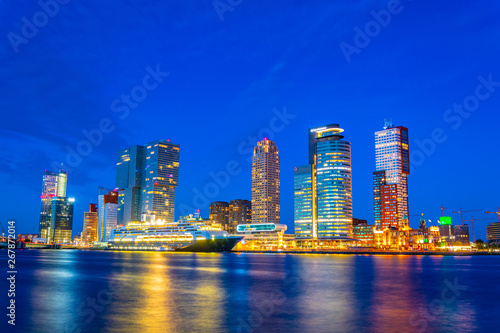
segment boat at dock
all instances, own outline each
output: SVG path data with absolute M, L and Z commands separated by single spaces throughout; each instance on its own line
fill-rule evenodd
M 178 251 L 193 252 L 226 252 L 231 251 L 236 244 L 243 239 L 243 236 L 235 235 L 231 235 L 219 224 L 213 221 L 195 217 L 188 215 L 180 218 L 178 222 L 166 222 L 162 220 L 156 220 L 153 216 L 148 219 L 146 218 L 139 222 L 132 222 L 116 229 L 112 230 L 107 245 L 107 250 L 123 250 L 125 251 L 134 250 Z

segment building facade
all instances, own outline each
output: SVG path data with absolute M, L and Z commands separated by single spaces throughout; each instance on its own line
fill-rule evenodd
M 376 170 L 373 174 L 374 194 L 374 211 L 375 225 L 381 228 L 398 227 L 405 227 L 403 224 L 405 220 L 403 217 L 409 215 L 408 198 L 408 190 L 407 177 L 410 173 L 409 145 L 408 136 L 408 129 L 401 126 L 393 127 L 391 122 L 385 122 L 384 130 L 375 132 Z
M 89 211 L 84 212 L 83 227 L 81 237 L 81 242 L 86 244 L 90 244 L 99 240 L 98 235 L 99 218 L 98 213 L 98 209 L 96 204 L 90 204 Z
M 260 251 L 283 249 L 285 247 L 284 236 L 287 226 L 282 224 L 270 223 L 259 224 L 253 223 L 251 224 L 242 224 L 237 226 L 237 230 L 238 234 L 242 234 L 245 236 L 243 241 L 235 247 L 237 250 Z
M 370 247 L 374 246 L 374 227 L 373 225 L 369 225 L 365 224 L 359 224 L 353 225 L 353 238 L 357 240 L 355 245 L 366 247 Z
M 352 237 L 352 184 L 351 161 L 351 143 L 344 140 L 341 134 L 344 130 L 340 128 L 338 124 L 331 124 L 326 126 L 309 129 L 309 164 L 304 166 L 296 167 L 294 171 L 294 222 L 296 239 L 332 239 Z
M 492 243 L 496 244 L 500 243 L 500 222 L 495 222 L 487 225 L 486 230 L 486 239 L 488 243 Z
M 49 232 L 51 226 L 53 197 L 66 197 L 67 175 L 67 171 L 61 170 L 58 172 L 53 172 L 45 170 L 43 174 L 43 179 L 41 200 L 41 204 L 39 224 L 39 237 L 48 240 L 52 238 Z
M 119 224 L 126 224 L 132 221 L 139 221 L 142 213 L 150 214 L 168 222 L 174 222 L 175 190 L 178 185 L 179 169 L 179 160 L 180 146 L 172 143 L 168 140 L 158 140 L 150 142 L 144 146 L 137 145 L 119 151 L 117 158 L 117 174 L 116 185 L 118 189 L 119 202 L 117 216 Z
M 215 221 L 220 224 L 221 224 L 224 229 L 224 230 L 228 231 L 229 227 L 229 203 L 221 201 L 216 201 L 218 202 L 214 202 L 210 203 L 209 210 L 209 218 L 211 221 Z
M 106 242 L 109 238 L 111 231 L 117 227 L 117 218 L 118 200 L 119 192 L 111 190 L 100 187 L 98 190 L 98 238 L 100 242 Z
M 248 224 L 252 223 L 252 202 L 248 200 L 237 199 L 229 202 L 229 224 L 228 231 L 231 235 L 237 233 L 237 226 L 241 224 Z
M 117 162 L 116 185 L 119 195 L 119 201 L 117 214 L 118 224 L 125 224 L 131 221 L 140 221 L 142 211 L 141 202 L 141 190 L 143 182 L 144 168 L 144 155 L 145 147 L 137 145 L 118 151 Z
M 280 223 L 280 159 L 278 149 L 274 142 L 266 138 L 258 142 L 253 152 L 252 165 L 252 223 Z
M 74 208 L 74 198 L 60 197 L 53 197 L 52 200 L 51 223 L 49 231 L 49 237 L 48 242 L 59 243 L 71 243 L 72 241 L 73 212 Z

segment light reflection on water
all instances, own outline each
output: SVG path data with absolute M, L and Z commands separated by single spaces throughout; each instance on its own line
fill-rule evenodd
M 195 254 L 185 253 L 33 250 L 18 252 L 18 322 L 22 332 L 93 332 L 106 331 L 129 332 L 278 332 L 355 332 L 362 331 L 385 332 L 401 331 L 406 332 L 495 330 L 496 317 L 491 313 L 499 313 L 500 290 L 492 283 L 500 278 L 500 257 L 375 256 L 365 255 L 327 255 Z M 468 290 L 462 291 L 449 305 L 442 302 L 442 294 L 448 280 L 451 284 L 456 279 Z M 98 302 L 89 305 L 89 299 Z

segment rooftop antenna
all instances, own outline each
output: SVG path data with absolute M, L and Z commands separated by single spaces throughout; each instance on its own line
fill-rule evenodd
M 384 129 L 392 128 L 393 127 L 392 120 L 391 118 L 387 119 L 386 117 L 384 120 Z

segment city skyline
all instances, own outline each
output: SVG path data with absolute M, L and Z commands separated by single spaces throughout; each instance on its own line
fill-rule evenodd
M 500 103 L 500 74 L 496 72 L 499 47 L 496 32 L 495 2 L 466 4 L 450 8 L 445 5 L 419 2 L 404 3 L 402 12 L 358 53 L 352 54 L 348 63 L 339 45 L 343 43 L 354 45 L 355 27 L 363 28 L 374 19 L 370 12 L 385 10 L 388 2 L 374 2 L 354 6 L 324 2 L 315 5 L 266 3 L 262 8 L 261 20 L 256 22 L 248 3 L 238 6 L 221 21 L 214 9 L 192 4 L 157 4 L 151 8 L 126 5 L 112 15 L 96 4 L 64 5 L 53 20 L 15 54 L 7 39 L 0 45 L 2 54 L 12 55 L 3 71 L 8 86 L 0 92 L 7 126 L 0 134 L 5 152 L 0 171 L 5 190 L 1 195 L 0 219 L 16 218 L 21 232 L 37 231 L 38 209 L 40 202 L 40 177 L 42 170 L 52 168 L 53 162 L 63 162 L 69 169 L 68 193 L 75 197 L 74 230 L 81 230 L 83 214 L 91 201 L 96 202 L 95 189 L 99 186 L 114 187 L 116 152 L 121 149 L 160 138 L 170 139 L 183 147 L 180 162 L 183 166 L 176 195 L 176 220 L 181 213 L 180 204 L 192 207 L 196 194 L 212 183 L 215 175 L 234 169 L 228 184 L 212 189 L 216 195 L 200 199 L 202 215 L 207 216 L 210 201 L 229 201 L 235 198 L 250 199 L 251 149 L 262 137 L 269 137 L 281 148 L 281 217 L 289 232 L 293 229 L 293 169 L 308 150 L 304 132 L 309 128 L 336 122 L 348 130 L 352 145 L 354 217 L 371 220 L 373 213 L 372 173 L 375 169 L 373 135 L 388 118 L 411 129 L 410 152 L 413 164 L 409 190 L 411 215 L 422 214 L 435 222 L 441 214 L 439 206 L 444 204 L 455 225 L 460 223 L 460 217 L 450 211 L 473 209 L 494 210 L 499 206 L 498 149 L 494 136 Z M 23 22 L 19 18 L 39 11 L 40 7 L 34 3 L 12 9 L 1 25 L 4 36 L 11 31 L 20 32 Z M 82 19 L 88 11 L 105 19 L 84 34 L 74 26 L 88 24 Z M 178 39 L 173 21 L 164 21 L 159 13 L 177 13 L 187 45 Z M 484 239 L 486 223 L 478 221 L 475 226 L 477 238 Z M 84 155 L 77 155 L 78 143 L 90 142 Z M 284 27 L 295 26 L 297 16 L 304 17 L 300 25 L 283 35 Z M 134 12 L 134 29 L 124 20 Z M 124 101 L 122 95 L 131 95 L 133 91 L 138 100 Z M 472 162 L 482 181 L 468 171 Z M 410 216 L 410 226 L 418 226 L 418 217 Z M 144 100 L 140 95 L 142 86 L 148 94 Z M 466 156 L 469 151 L 474 151 L 474 162 Z M 444 25 L 439 11 L 447 11 Z M 100 52 L 89 54 L 88 45 Z
M 44 175 L 42 201 L 43 203 L 44 193 L 47 191 L 51 191 L 55 193 L 62 193 L 66 196 L 67 176 L 67 171 L 58 170 L 60 172 L 53 172 L 45 170 Z M 405 142 L 408 142 L 408 129 L 404 127 L 400 126 L 392 126 L 392 121 L 389 126 L 386 118 L 385 123 L 384 130 L 375 132 L 377 138 L 381 135 L 382 132 L 384 134 L 388 131 L 396 129 L 399 131 L 405 131 L 406 138 L 402 139 L 399 135 L 396 141 L 401 140 L 405 140 Z M 324 126 L 314 129 L 309 129 L 309 157 L 310 161 L 314 161 L 314 153 L 312 156 L 310 152 L 315 150 L 311 150 L 312 139 L 311 134 L 317 130 L 321 133 L 328 130 L 328 127 L 333 125 L 327 125 L 329 126 Z M 388 164 L 391 165 L 395 163 L 388 160 L 384 160 L 383 162 L 379 162 L 380 158 L 376 157 L 375 159 L 377 167 L 380 169 L 383 169 L 378 165 L 384 165 Z M 100 227 L 99 235 L 99 239 L 102 240 L 102 231 L 106 229 L 101 221 L 103 217 L 99 216 L 99 229 Z M 123 156 L 124 152 L 129 152 L 130 148 L 118 151 L 118 159 L 120 160 Z M 170 140 L 156 140 L 158 141 L 153 141 L 148 144 L 155 143 L 158 145 L 158 143 L 162 142 L 170 144 Z M 375 219 L 369 223 L 377 225 L 376 214 L 376 205 L 375 208 Z M 73 235 L 76 235 L 80 233 L 78 229 L 73 228 Z M 101 195 L 97 195 L 97 204 L 102 201 Z M 51 175 L 56 177 L 52 183 L 49 179 Z M 271 142 L 267 138 L 263 138 L 262 142 Z M 289 231 L 289 233 L 293 233 L 292 231 L 295 225 L 293 220 L 292 225 L 292 230 Z M 486 231 L 486 226 L 490 223 L 495 221 L 490 221 L 483 226 Z M 408 168 L 408 166 L 402 167 L 399 163 L 397 168 Z M 374 179 L 376 178 L 376 174 L 380 171 L 374 171 Z M 399 215 L 402 215 L 396 219 L 402 220 L 401 219 L 405 214 Z M 380 143 L 379 144 L 378 138 L 375 145 L 377 147 Z M 405 181 L 404 188 L 407 191 L 407 185 Z M 403 155 L 402 151 L 398 151 L 397 154 Z M 146 148 L 147 144 L 146 146 L 134 146 L 137 147 Z M 177 144 L 172 146 L 178 147 L 181 146 Z M 61 178 L 62 175 L 62 181 L 58 181 L 58 178 Z M 144 164 L 143 161 L 141 164 L 142 168 Z M 142 153 L 140 158 L 144 158 Z M 100 189 L 105 190 L 105 188 L 100 187 Z M 343 132 L 343 129 L 340 129 L 340 132 Z M 112 190 L 106 190 L 111 193 Z M 392 132 L 387 134 L 393 135 Z M 405 198 L 409 198 L 406 194 Z M 404 162 L 409 164 L 409 161 Z M 335 124 L 336 128 L 339 126 Z M 354 218 L 356 216 L 350 215 Z M 254 148 L 257 149 L 258 145 Z M 378 151 L 376 147 L 376 153 Z M 404 155 L 408 157 L 408 154 Z M 404 160 L 404 157 L 400 158 Z M 304 168 L 303 166 L 298 168 Z M 118 177 L 117 179 L 117 185 L 118 183 Z M 191 212 L 195 214 L 195 211 Z M 47 177 L 48 181 L 45 180 Z M 73 200 L 75 198 L 70 198 Z M 236 201 L 235 199 L 231 201 Z M 109 229 L 107 233 L 109 234 Z M 478 233 L 481 234 L 481 231 Z M 486 239 L 486 236 L 483 238 Z M 83 231 L 83 224 L 82 229 Z M 259 144 L 259 142 L 256 143 Z M 147 147 L 150 148 L 150 146 Z M 128 162 L 128 156 L 127 159 Z M 406 173 L 409 174 L 409 172 Z

